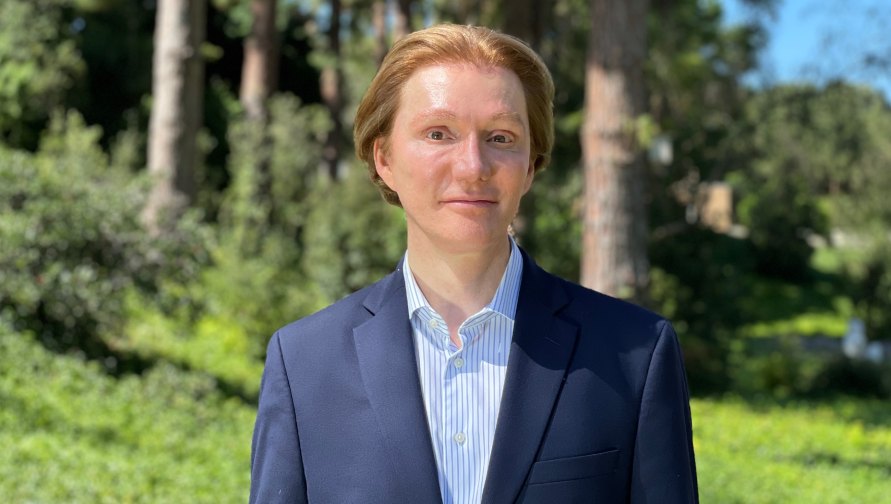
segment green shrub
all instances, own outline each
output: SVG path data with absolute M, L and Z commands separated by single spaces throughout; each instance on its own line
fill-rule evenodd
M 3 0 L 0 4 L 0 143 L 33 149 L 36 145 L 37 134 L 53 109 L 65 103 L 67 93 L 85 72 L 86 68 L 74 34 L 69 28 L 70 19 L 66 10 L 70 5 L 70 0 Z
M 737 392 L 748 396 L 764 394 L 779 398 L 795 397 L 826 398 L 841 396 L 884 398 L 891 397 L 891 367 L 862 360 L 852 360 L 843 355 L 823 352 L 806 352 L 801 347 L 802 339 L 798 337 L 784 337 L 774 341 L 758 339 L 747 341 L 739 341 L 730 355 L 728 366 L 732 389 Z
M 772 402 L 749 404 L 731 397 L 723 400 L 692 400 L 691 405 L 701 502 L 727 504 L 799 504 L 821 503 L 844 504 L 865 503 L 874 504 L 891 503 L 889 475 L 891 471 L 891 406 L 884 402 L 843 400 L 826 403 L 781 403 Z
M 325 303 L 329 304 L 378 280 L 393 271 L 405 251 L 406 237 L 406 223 L 403 210 L 385 203 L 376 187 L 368 179 L 367 171 L 355 165 L 346 177 L 337 184 L 320 183 L 313 192 L 304 238 L 305 251 L 303 257 L 302 268 L 306 275 L 322 292 Z
M 213 378 L 199 373 L 185 373 L 162 361 L 143 376 L 129 375 L 120 379 L 110 378 L 98 364 L 48 352 L 29 335 L 15 332 L 3 321 L 0 325 L 0 447 L 0 492 L 4 502 L 63 503 L 204 503 L 245 502 L 250 483 L 249 462 L 251 432 L 256 410 L 236 399 L 226 399 L 217 392 Z
M 0 149 L 0 309 L 6 307 L 14 309 L 16 328 L 32 330 L 44 345 L 55 350 L 76 349 L 90 356 L 107 356 L 108 350 L 97 334 L 119 330 L 123 307 L 122 293 L 132 285 L 151 292 L 159 278 L 187 279 L 195 275 L 205 255 L 199 226 L 192 215 L 184 220 L 177 232 L 164 239 L 151 239 L 142 230 L 137 219 L 148 188 L 147 178 L 135 176 L 125 169 L 111 165 L 98 143 L 101 132 L 97 127 L 87 127 L 78 113 L 54 116 L 36 154 Z
M 203 268 L 192 282 L 163 281 L 157 294 L 147 295 L 135 289 L 129 289 L 124 297 L 125 325 L 121 333 L 107 338 L 116 349 L 136 353 L 145 358 L 161 357 L 189 368 L 211 373 L 239 394 L 253 400 L 258 393 L 268 339 L 279 327 L 325 307 L 323 297 L 314 284 L 306 280 L 299 268 L 297 248 L 293 242 L 271 233 L 261 242 L 262 248 L 255 256 L 245 257 L 238 245 L 238 241 L 225 235 L 210 250 L 211 264 Z

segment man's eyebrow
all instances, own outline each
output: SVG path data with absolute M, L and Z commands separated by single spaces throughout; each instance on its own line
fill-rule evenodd
M 457 115 L 449 110 L 441 109 L 430 109 L 419 112 L 411 122 L 413 124 L 426 119 L 440 119 L 453 121 L 457 119 Z
M 454 112 L 444 109 L 430 109 L 419 112 L 411 122 L 412 124 L 429 119 L 439 119 L 453 121 L 458 120 L 458 116 Z M 514 111 L 503 111 L 492 115 L 489 120 L 493 122 L 498 121 L 507 121 L 515 123 L 525 131 L 525 125 L 520 114 Z
M 493 115 L 490 119 L 492 121 L 507 120 L 505 121 L 513 122 L 520 126 L 525 131 L 525 125 L 521 117 L 517 112 L 511 111 L 503 111 Z

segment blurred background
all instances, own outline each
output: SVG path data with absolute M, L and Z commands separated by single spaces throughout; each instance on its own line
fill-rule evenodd
M 704 503 L 891 503 L 891 37 L 891 5 L 879 0 L 0 0 L 0 495 L 4 502 L 161 503 L 245 502 L 250 484 L 250 442 L 267 342 L 274 331 L 390 273 L 405 250 L 405 221 L 400 209 L 386 205 L 353 153 L 352 123 L 357 105 L 390 45 L 408 33 L 439 22 L 487 25 L 523 39 L 541 54 L 556 81 L 556 145 L 551 165 L 537 177 L 512 228 L 520 244 L 550 272 L 649 307 L 671 319 L 681 339 L 688 371 L 701 498 Z

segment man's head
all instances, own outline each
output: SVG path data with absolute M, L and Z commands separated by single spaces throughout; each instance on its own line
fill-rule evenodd
M 509 70 L 517 77 L 523 91 L 527 116 L 530 158 L 535 173 L 548 165 L 554 140 L 552 107 L 554 86 L 547 68 L 535 52 L 518 39 L 481 27 L 450 25 L 439 25 L 412 34 L 397 42 L 390 51 L 359 106 L 355 123 L 354 136 L 358 156 L 367 164 L 372 181 L 379 187 L 386 201 L 394 205 L 403 206 L 397 193 L 386 184 L 378 172 L 374 157 L 375 143 L 379 144 L 385 155 L 390 152 L 394 122 L 402 102 L 405 85 L 414 74 L 424 68 L 444 65 Z

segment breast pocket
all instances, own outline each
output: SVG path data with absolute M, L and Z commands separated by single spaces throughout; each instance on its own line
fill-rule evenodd
M 594 454 L 536 462 L 533 466 L 528 481 L 529 485 L 587 478 L 614 472 L 616 469 L 619 457 L 619 449 Z
M 603 476 L 615 473 L 619 459 L 619 450 L 612 450 L 600 453 L 542 461 L 533 464 L 526 486 L 518 502 L 525 504 L 546 503 L 551 504 L 603 502 L 614 502 L 619 491 L 615 479 Z

